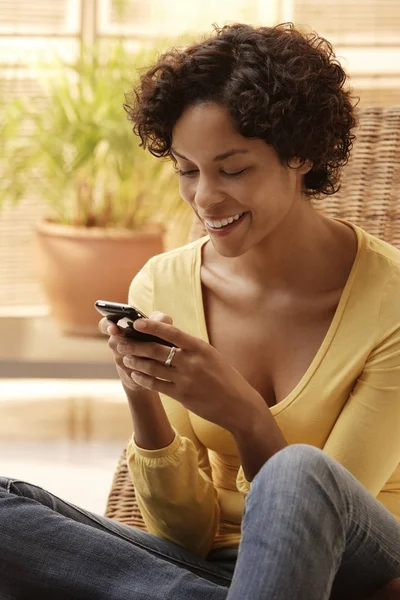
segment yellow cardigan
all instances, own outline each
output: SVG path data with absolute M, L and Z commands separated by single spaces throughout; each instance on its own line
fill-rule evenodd
M 358 237 L 358 252 L 331 325 L 314 359 L 301 380 L 288 396 L 270 410 L 289 444 L 303 443 L 319 447 L 344 466 L 400 520 L 400 251 L 349 223 Z M 245 496 L 251 486 L 244 477 L 233 437 L 226 430 L 191 413 L 175 400 L 162 395 L 162 401 L 177 436 L 168 447 L 156 451 L 137 448 L 133 435 L 128 447 L 128 462 L 143 517 L 150 532 L 204 557 L 213 548 L 237 547 L 240 541 L 241 520 Z M 200 274 L 202 247 L 209 240 L 207 236 L 183 247 L 152 258 L 134 279 L 130 287 L 129 302 L 149 315 L 154 309 L 171 315 L 177 328 L 208 341 L 203 305 Z

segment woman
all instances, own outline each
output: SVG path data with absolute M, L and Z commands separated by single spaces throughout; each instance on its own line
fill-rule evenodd
M 128 461 L 149 535 L 76 508 L 29 484 L 4 479 L 0 505 L 3 547 L 0 570 L 3 597 L 28 598 L 28 591 L 40 591 L 40 598 L 265 599 L 398 598 L 400 570 L 400 312 L 400 252 L 349 223 L 324 217 L 313 210 L 309 196 L 335 193 L 340 169 L 348 160 L 355 124 L 351 97 L 343 88 L 345 76 L 328 43 L 315 35 L 303 35 L 289 24 L 267 29 L 235 24 L 216 30 L 216 34 L 190 48 L 170 50 L 141 78 L 141 85 L 126 108 L 144 147 L 157 156 L 172 158 L 178 174 L 181 194 L 207 229 L 208 237 L 150 260 L 132 282 L 128 301 L 152 317 L 135 323 L 138 329 L 170 341 L 174 348 L 124 339 L 112 323 L 103 318 L 99 329 L 110 336 L 109 342 L 132 412 L 134 434 L 128 448 Z

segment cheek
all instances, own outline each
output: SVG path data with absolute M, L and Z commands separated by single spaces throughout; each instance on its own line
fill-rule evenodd
M 258 182 L 250 191 L 246 204 L 257 218 L 256 223 L 260 218 L 262 223 L 264 218 L 269 219 L 273 218 L 286 211 L 289 203 L 291 203 L 293 192 L 287 182 L 277 179 L 268 178 Z
M 284 199 L 291 195 L 296 186 L 296 176 L 283 170 L 279 170 L 271 176 L 264 179 L 263 186 L 262 186 L 266 191 L 270 195 L 280 199 Z

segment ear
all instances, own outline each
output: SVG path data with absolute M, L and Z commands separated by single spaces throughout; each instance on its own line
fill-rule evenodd
M 290 159 L 289 164 L 290 167 L 296 170 L 299 174 L 304 175 L 310 171 L 312 169 L 313 165 L 312 161 L 308 159 L 305 160 L 303 165 L 302 160 L 297 157 L 293 157 L 295 158 Z

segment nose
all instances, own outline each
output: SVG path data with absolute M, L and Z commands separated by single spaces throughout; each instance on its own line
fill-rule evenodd
M 223 202 L 225 197 L 223 193 L 212 179 L 203 176 L 199 176 L 193 198 L 195 206 L 202 212 L 209 210 L 212 207 Z

